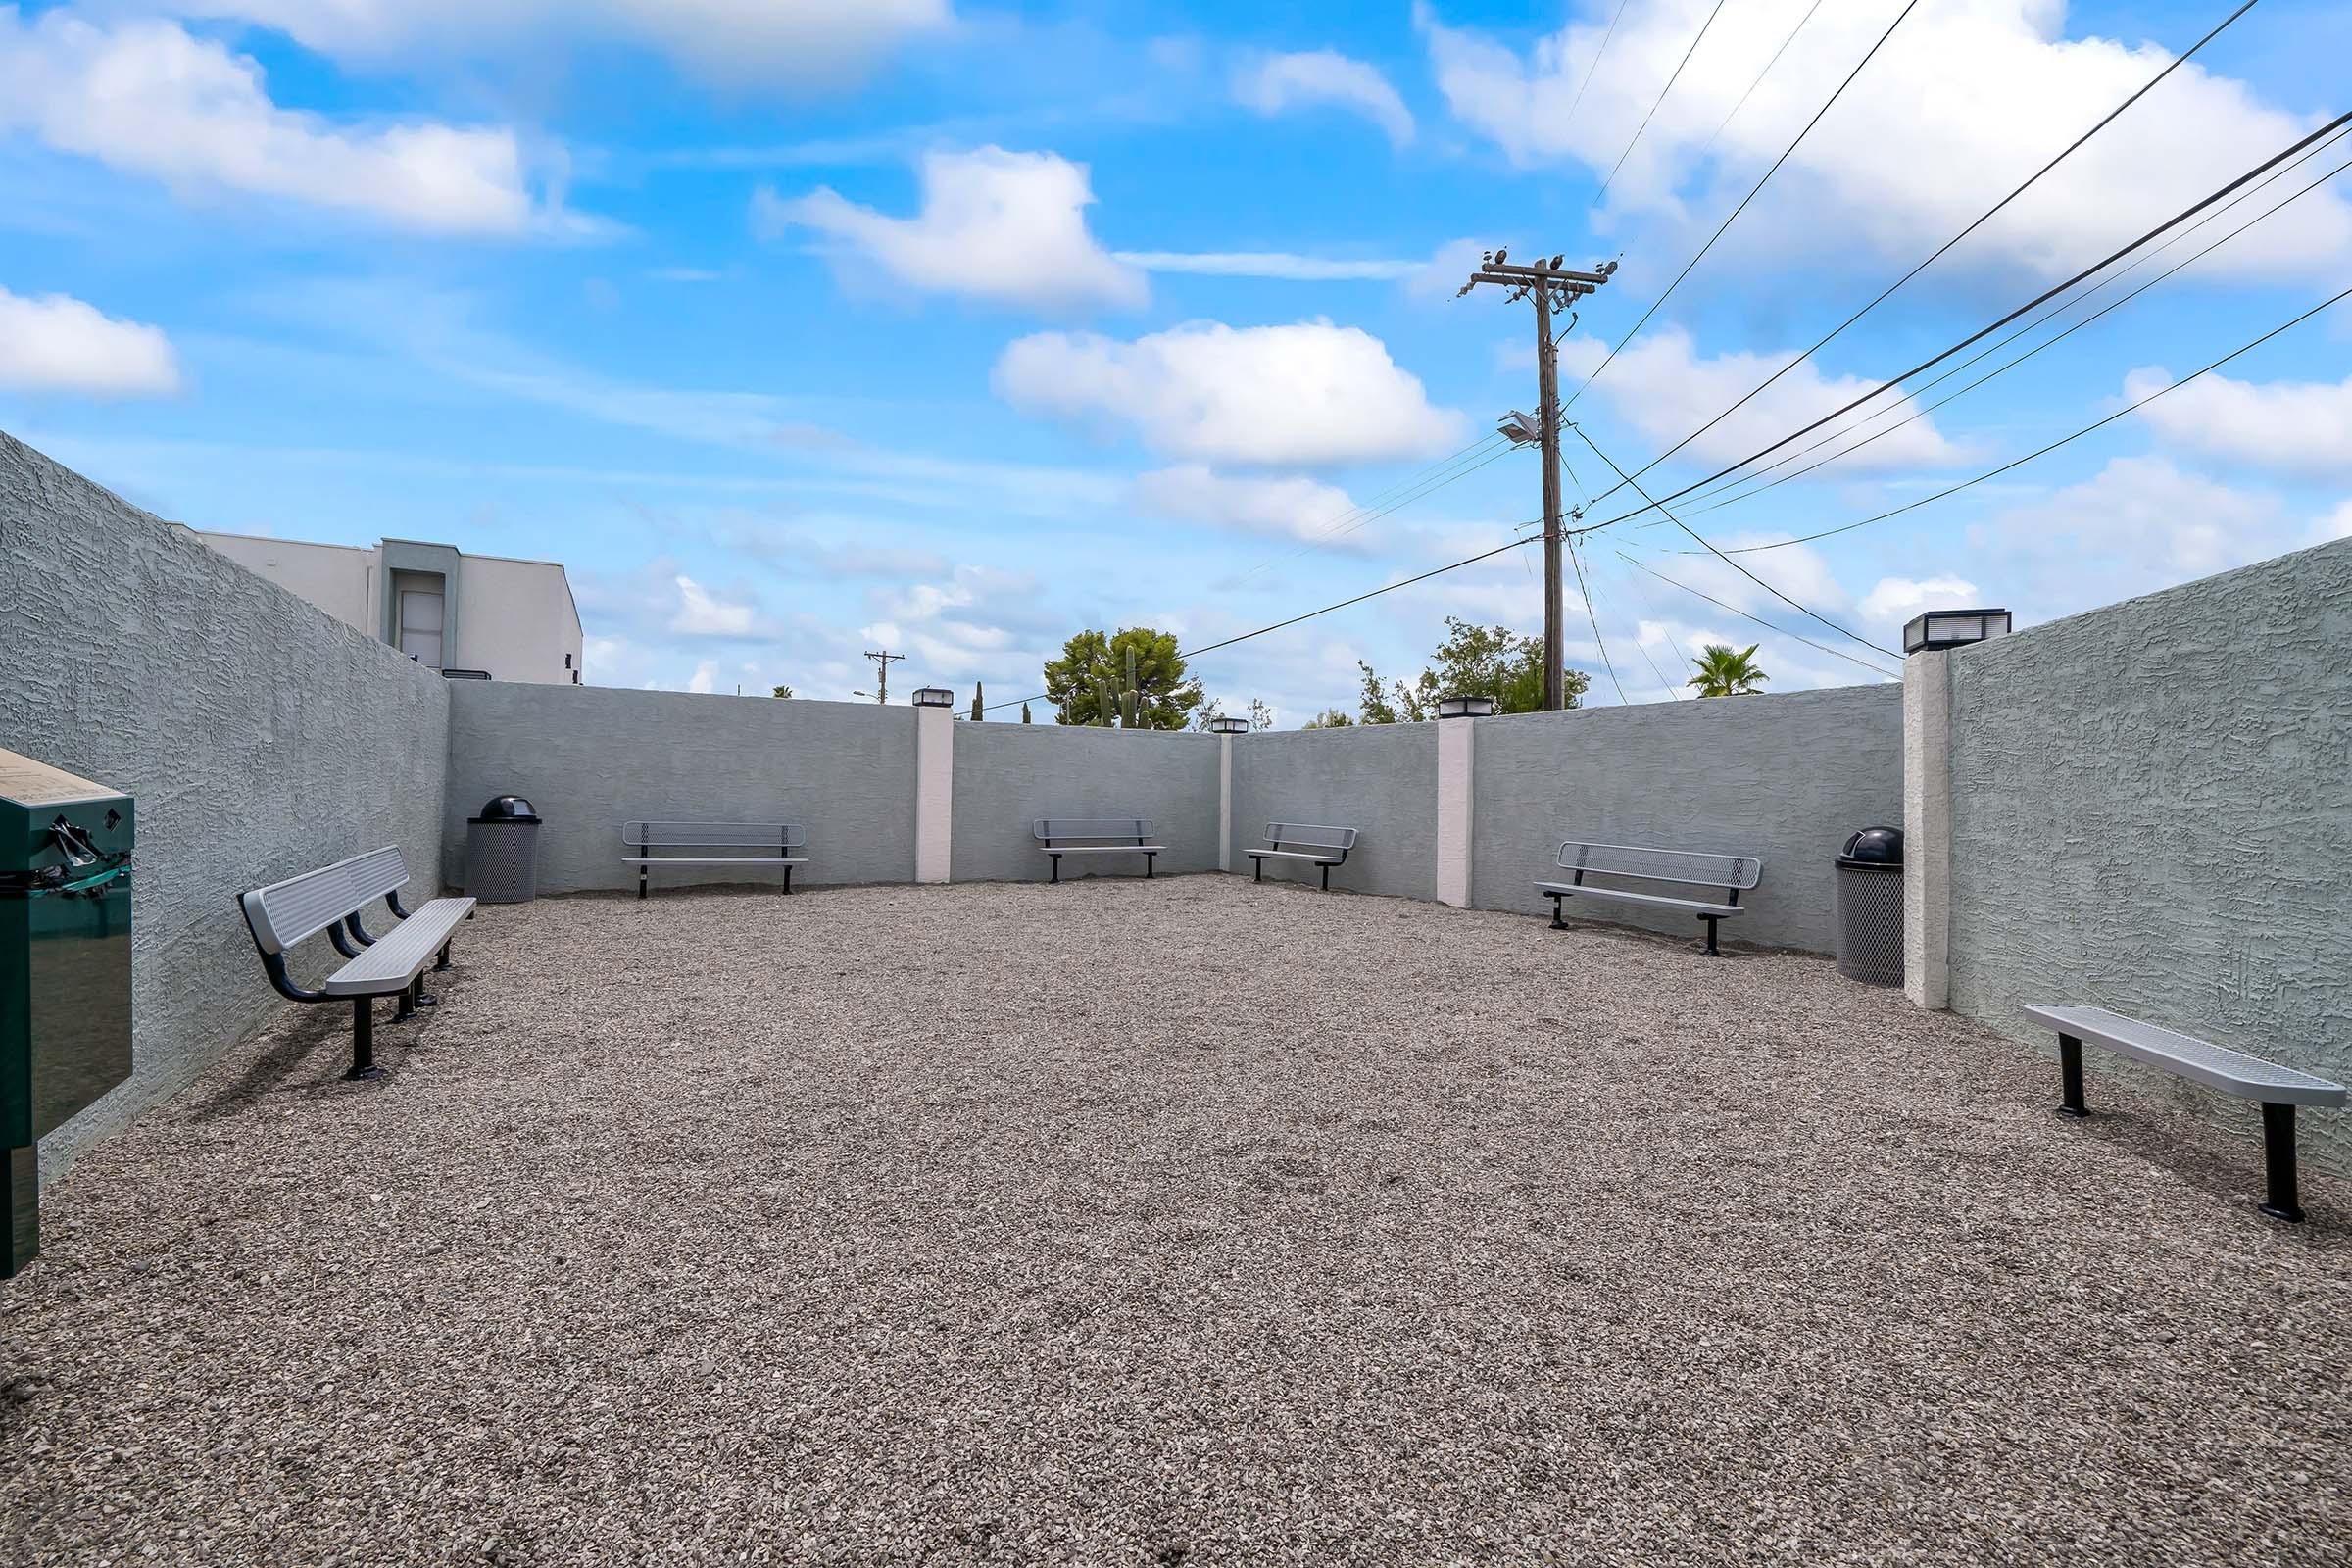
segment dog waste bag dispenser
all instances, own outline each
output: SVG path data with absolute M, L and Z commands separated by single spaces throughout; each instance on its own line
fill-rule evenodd
M 38 1250 L 36 1142 L 127 1078 L 131 1068 L 131 964 L 133 805 L 131 798 L 25 758 L 0 750 L 0 1212 L 7 1222 L 0 1238 L 0 1278 L 15 1274 Z

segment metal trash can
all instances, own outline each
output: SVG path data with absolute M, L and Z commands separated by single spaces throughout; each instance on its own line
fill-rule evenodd
M 468 819 L 466 893 L 485 904 L 529 903 L 536 895 L 536 852 L 542 820 L 525 798 L 504 794 L 486 803 L 478 814 Z
M 1903 832 L 1897 828 L 1877 825 L 1850 835 L 1836 860 L 1837 965 L 1843 976 L 1873 986 L 1899 986 L 1903 980 L 1904 951 Z

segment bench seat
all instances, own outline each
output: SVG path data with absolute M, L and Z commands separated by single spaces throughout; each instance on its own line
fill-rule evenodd
M 711 865 L 744 864 L 757 868 L 783 865 L 804 865 L 810 862 L 808 857 L 767 857 L 746 856 L 706 857 L 659 856 L 655 857 L 623 857 L 621 863 L 639 865 Z
M 2298 1201 L 2294 1115 L 2297 1105 L 2341 1108 L 2352 1096 L 2343 1085 L 2154 1024 L 2086 1004 L 2028 1004 L 2021 1012 L 2057 1032 L 2061 1067 L 2063 1115 L 2078 1118 L 2089 1115 L 2083 1093 L 2082 1046 L 2087 1042 L 2228 1095 L 2261 1102 L 2268 1189 L 2261 1211 L 2290 1224 L 2306 1217 Z
M 1560 846 L 1555 864 L 1573 874 L 1569 881 L 1537 880 L 1538 893 L 1553 901 L 1552 928 L 1566 929 L 1561 907 L 1570 897 L 1596 898 L 1646 907 L 1693 913 L 1706 927 L 1705 953 L 1718 956 L 1718 922 L 1743 912 L 1739 895 L 1759 885 L 1762 863 L 1754 857 L 1727 853 L 1567 841 Z M 1595 876 L 1725 891 L 1722 898 L 1699 899 L 1677 894 L 1652 893 L 1592 883 L 1586 878 Z
M 1585 885 L 1538 881 L 1537 886 L 1544 894 L 1604 899 L 1641 905 L 1710 913 L 1720 918 L 1746 912 L 1741 906 L 1726 903 Z
M 1322 889 L 1329 890 L 1331 869 L 1344 865 L 1358 837 L 1357 829 L 1344 825 L 1268 822 L 1261 835 L 1266 847 L 1244 851 L 1253 862 L 1253 880 L 1262 881 L 1264 864 L 1267 859 L 1299 861 L 1319 867 Z
M 649 821 L 624 822 L 621 834 L 624 850 L 620 864 L 637 867 L 639 900 L 650 897 L 650 870 L 656 866 L 737 866 L 748 870 L 778 866 L 783 872 L 783 893 L 791 894 L 793 868 L 810 863 L 808 856 L 793 853 L 807 848 L 806 832 L 797 825 L 773 822 Z M 653 853 L 672 849 L 684 853 Z
M 1155 844 L 1055 846 L 1045 850 L 1049 855 L 1121 854 L 1153 853 L 1164 852 L 1166 846 Z
M 448 942 L 457 925 L 463 922 L 476 906 L 471 896 L 436 899 L 413 910 L 396 928 L 379 937 L 325 981 L 322 988 L 331 997 L 366 997 L 393 995 L 408 989 Z
M 1154 876 L 1157 854 L 1165 852 L 1166 846 L 1152 841 L 1157 827 L 1150 818 L 1042 818 L 1032 820 L 1032 833 L 1039 849 L 1050 858 L 1051 880 L 1057 883 L 1061 858 L 1072 855 L 1141 855 L 1146 858 L 1146 878 Z M 1084 843 L 1055 842 L 1076 839 Z
M 1300 860 L 1316 864 L 1339 864 L 1344 862 L 1345 856 L 1312 853 L 1300 851 L 1266 850 L 1247 852 L 1251 859 L 1262 859 L 1271 858 Z

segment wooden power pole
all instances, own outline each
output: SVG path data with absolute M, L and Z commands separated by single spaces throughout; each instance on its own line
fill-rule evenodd
M 875 696 L 877 703 L 887 703 L 888 667 L 891 662 L 903 661 L 906 656 L 886 651 L 868 651 L 863 656 L 877 662 L 878 680 Z
M 1507 250 L 1493 251 L 1456 295 L 1461 298 L 1482 283 L 1509 288 L 1511 300 L 1532 299 L 1536 308 L 1540 408 L 1537 432 L 1527 432 L 1524 423 L 1505 422 L 1501 432 L 1519 444 L 1532 438 L 1540 443 L 1543 463 L 1542 488 L 1544 533 L 1544 709 L 1550 711 L 1564 708 L 1563 599 L 1558 393 L 1553 310 L 1570 310 L 1574 301 L 1605 284 L 1616 269 L 1614 261 L 1590 271 L 1561 269 L 1559 256 L 1528 266 L 1507 264 Z

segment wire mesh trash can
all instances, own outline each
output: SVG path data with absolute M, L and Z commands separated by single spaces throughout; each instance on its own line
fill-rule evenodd
M 542 822 L 528 801 L 518 796 L 503 795 L 488 802 L 468 822 L 465 893 L 484 904 L 527 903 L 535 897 L 537 842 Z
M 1903 834 L 1900 829 L 1877 825 L 1850 835 L 1836 861 L 1837 956 L 1838 970 L 1849 979 L 1875 986 L 1897 986 L 1902 983 L 1904 958 Z

